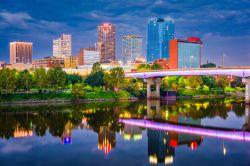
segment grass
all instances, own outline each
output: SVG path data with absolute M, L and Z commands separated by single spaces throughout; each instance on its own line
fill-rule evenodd
M 111 91 L 96 91 L 94 92 L 88 92 L 85 94 L 85 98 L 88 99 L 94 99 L 92 100 L 99 99 L 126 99 L 130 98 L 130 96 L 128 92 L 124 91 L 115 92 Z
M 38 100 L 45 100 L 57 98 L 65 98 L 70 99 L 72 96 L 70 92 L 52 92 L 44 93 L 40 93 L 36 92 L 38 93 L 12 93 L 4 94 L 0 94 L 0 101 L 18 101 L 31 99 Z

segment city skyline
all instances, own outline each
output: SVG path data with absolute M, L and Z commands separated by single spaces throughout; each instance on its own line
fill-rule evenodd
M 130 34 L 134 34 L 142 36 L 143 40 L 143 54 L 146 55 L 147 27 L 147 20 L 152 17 L 157 17 L 162 18 L 169 17 L 173 19 L 175 23 L 176 38 L 186 38 L 189 36 L 195 36 L 199 37 L 204 41 L 203 64 L 208 60 L 219 65 L 222 54 L 226 54 L 225 59 L 225 65 L 247 65 L 250 58 L 249 49 L 250 33 L 248 27 L 250 23 L 248 18 L 249 10 L 247 7 L 250 3 L 246 1 L 232 1 L 224 8 L 224 2 L 211 1 L 208 3 L 205 1 L 199 1 L 190 6 L 188 2 L 178 1 L 159 1 L 152 2 L 144 0 L 137 3 L 130 1 L 123 3 L 118 3 L 115 1 L 101 1 L 92 2 L 90 1 L 78 2 L 77 8 L 72 2 L 62 2 L 60 8 L 55 8 L 56 2 L 37 1 L 25 4 L 19 1 L 11 1 L 13 2 L 2 1 L 0 9 L 0 30 L 1 34 L 0 59 L 9 62 L 9 53 L 8 46 L 9 42 L 17 40 L 34 42 L 34 59 L 37 59 L 52 55 L 51 40 L 63 33 L 71 33 L 73 41 L 73 55 L 77 55 L 79 48 L 92 46 L 97 40 L 96 28 L 100 23 L 109 22 L 113 24 L 117 27 L 117 35 L 116 39 L 117 51 L 117 55 L 121 60 L 121 39 L 123 35 Z M 49 4 L 45 11 L 40 6 L 44 4 Z M 68 11 L 64 13 L 59 12 L 64 9 Z M 201 14 L 200 10 L 208 11 Z M 109 3 L 109 8 L 103 5 Z M 15 7 L 9 7 L 15 3 Z M 74 6 L 74 10 L 69 7 Z

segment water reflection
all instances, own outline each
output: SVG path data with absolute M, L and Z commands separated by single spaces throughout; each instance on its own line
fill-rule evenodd
M 191 151 L 200 147 L 204 141 L 203 135 L 178 132 L 178 130 L 168 130 L 164 131 L 151 128 L 146 129 L 146 126 L 138 126 L 119 122 L 119 119 L 135 119 L 144 121 L 148 119 L 150 123 L 152 120 L 159 123 L 176 125 L 197 126 L 204 127 L 203 119 L 214 119 L 218 118 L 226 120 L 232 112 L 238 117 L 244 117 L 245 121 L 240 124 L 233 125 L 238 129 L 245 131 L 250 131 L 250 123 L 249 107 L 242 102 L 229 99 L 224 100 L 207 100 L 205 101 L 199 100 L 171 102 L 150 101 L 129 103 L 108 103 L 86 104 L 79 106 L 45 107 L 19 108 L 0 108 L 0 137 L 7 141 L 11 138 L 30 137 L 45 137 L 48 132 L 52 136 L 58 138 L 58 143 L 65 144 L 70 144 L 66 147 L 74 145 L 74 131 L 95 131 L 97 140 L 96 145 L 97 149 L 101 151 L 106 155 L 115 150 L 119 143 L 117 139 L 117 133 L 121 135 L 124 141 L 128 143 L 145 140 L 143 133 L 146 132 L 148 161 L 151 164 L 163 163 L 164 164 L 169 164 L 173 163 L 178 152 L 175 150 L 181 147 L 187 147 Z M 223 140 L 221 140 L 223 154 L 227 155 L 227 149 Z M 221 126 L 213 126 L 213 122 L 211 127 L 223 127 Z

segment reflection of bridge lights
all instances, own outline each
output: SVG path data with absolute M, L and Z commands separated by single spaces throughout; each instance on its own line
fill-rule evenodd
M 234 131 L 223 130 L 209 129 L 207 128 L 195 127 L 180 125 L 163 123 L 153 122 L 146 120 L 125 119 L 124 119 L 121 119 L 118 121 L 127 125 L 138 126 L 138 127 L 149 128 L 154 130 L 171 131 L 188 134 L 203 136 L 219 138 L 228 139 L 232 140 L 245 141 L 250 142 L 250 132 L 242 131 L 238 131 L 232 130 Z

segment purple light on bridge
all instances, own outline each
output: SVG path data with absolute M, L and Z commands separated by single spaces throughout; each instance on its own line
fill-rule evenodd
M 185 126 L 173 124 L 163 123 L 153 122 L 148 120 L 128 119 L 119 119 L 119 122 L 128 125 L 135 126 L 152 129 L 155 130 L 170 131 L 187 134 L 203 136 L 210 137 L 226 139 L 233 140 L 243 141 L 250 142 L 250 133 L 245 131 L 226 131 L 213 129 L 209 129 L 196 127 Z
M 196 76 L 207 75 L 226 75 L 233 76 L 246 77 L 250 77 L 250 69 L 188 69 L 186 70 L 174 70 L 156 71 L 143 72 L 127 73 L 126 72 L 125 77 L 144 78 L 156 77 L 175 76 L 193 76 L 198 75 Z

